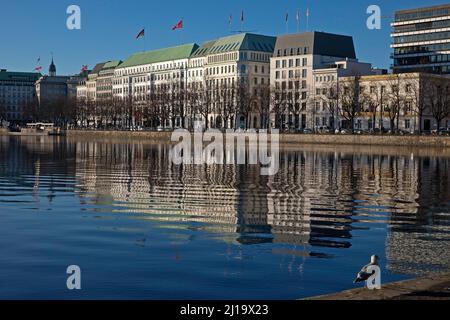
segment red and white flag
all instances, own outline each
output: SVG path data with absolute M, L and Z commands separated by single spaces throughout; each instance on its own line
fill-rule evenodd
M 83 65 L 81 71 L 81 73 L 88 71 L 88 65 Z
M 181 20 L 171 29 L 174 31 L 179 29 L 183 29 L 184 27 L 184 25 L 183 20 Z
M 40 64 L 41 59 L 40 56 L 37 60 L 36 67 L 35 66 L 34 71 L 40 71 L 38 72 L 42 71 L 42 66 Z

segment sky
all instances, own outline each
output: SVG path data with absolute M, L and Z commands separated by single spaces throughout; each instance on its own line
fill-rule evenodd
M 258 0 L 125 0 L 13 0 L 0 0 L 0 42 L 0 68 L 9 70 L 31 72 L 35 67 L 40 56 L 43 69 L 46 73 L 53 53 L 58 73 L 62 75 L 78 73 L 83 65 L 87 65 L 91 68 L 98 62 L 113 60 L 124 60 L 136 52 L 194 42 L 200 44 L 206 41 L 231 34 L 227 19 L 231 14 L 233 18 L 233 31 L 241 30 L 240 17 L 243 9 L 245 17 L 245 30 L 256 33 L 276 36 L 297 31 L 295 17 L 298 9 L 301 13 L 300 31 L 306 31 L 306 8 L 310 7 L 309 31 L 319 31 L 343 34 L 353 36 L 358 59 L 381 68 L 389 68 L 391 63 L 390 56 L 390 23 L 396 10 L 443 4 L 449 1 L 435 0 Z M 382 30 L 369 30 L 366 26 L 368 5 L 378 5 L 382 12 Z M 69 16 L 66 12 L 68 6 L 74 4 L 81 8 L 81 30 L 67 30 L 66 21 Z M 184 29 L 176 31 L 171 29 L 181 18 L 184 22 Z M 136 36 L 144 26 L 147 34 L 144 39 L 136 40 Z M 285 17 L 289 13 L 289 30 L 286 30 Z

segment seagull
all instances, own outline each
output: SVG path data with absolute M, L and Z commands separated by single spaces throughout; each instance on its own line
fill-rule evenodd
M 371 258 L 371 262 L 362 268 L 360 272 L 358 273 L 357 277 L 354 281 L 354 283 L 358 283 L 361 282 L 366 281 L 374 274 L 367 271 L 368 267 L 373 266 L 378 266 L 379 257 L 377 255 L 373 255 Z

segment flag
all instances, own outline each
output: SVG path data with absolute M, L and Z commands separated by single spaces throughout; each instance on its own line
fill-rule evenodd
M 136 39 L 138 39 L 145 36 L 145 29 L 142 29 L 138 34 L 136 37 Z
M 181 20 L 171 29 L 174 31 L 179 29 L 183 29 L 184 27 L 183 20 Z
M 286 13 L 285 22 L 288 23 L 289 19 L 289 13 L 288 12 Z
M 245 19 L 244 12 L 242 9 L 241 18 L 241 22 L 244 22 Z
M 41 58 L 40 57 L 37 59 L 36 66 L 34 69 L 34 71 L 40 71 L 38 72 L 42 71 L 42 67 L 40 65 Z
M 307 8 L 306 15 L 308 17 L 310 17 L 310 10 L 311 9 Z
M 81 73 L 88 71 L 88 66 L 87 65 L 83 65 L 81 71 Z
M 232 15 L 229 15 L 228 22 L 229 26 L 233 25 L 232 24 Z
M 297 10 L 296 17 L 297 22 L 301 21 L 300 20 L 300 10 Z

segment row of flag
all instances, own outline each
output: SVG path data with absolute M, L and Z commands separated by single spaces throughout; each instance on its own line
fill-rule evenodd
M 182 18 L 177 24 L 172 27 L 173 32 L 174 31 L 184 29 L 184 22 Z M 34 71 L 39 72 L 41 72 L 43 68 L 42 67 L 40 63 L 41 62 L 41 58 L 39 57 L 36 64 Z M 144 28 L 137 34 L 136 39 L 144 38 L 145 36 L 145 28 Z M 245 14 L 244 10 L 242 10 L 240 20 L 242 24 L 242 30 L 240 31 L 243 31 L 243 25 L 245 21 Z M 301 11 L 297 9 L 296 16 L 296 20 L 298 24 L 300 23 L 301 15 Z M 230 27 L 231 28 L 233 21 L 233 16 L 230 14 L 228 18 L 228 23 Z M 80 72 L 82 73 L 88 71 L 88 65 L 83 65 Z M 285 20 L 286 24 L 287 25 L 289 21 L 289 12 L 286 12 Z M 307 19 L 309 19 L 310 15 L 310 9 L 308 8 L 307 7 L 306 14 Z
M 182 18 L 177 24 L 172 27 L 172 29 L 173 31 L 180 30 L 184 28 L 184 22 Z M 145 28 L 143 28 L 138 34 L 136 37 L 136 39 L 139 39 L 145 37 Z
M 173 31 L 183 29 L 184 27 L 184 22 L 182 18 L 175 26 L 171 27 Z M 143 28 L 138 34 L 135 39 L 139 39 L 145 37 L 145 28 Z M 299 24 L 301 17 L 301 11 L 297 9 L 296 15 L 296 19 Z M 245 22 L 245 14 L 244 10 L 242 10 L 240 20 L 242 24 Z M 231 28 L 233 21 L 233 15 L 230 14 L 228 18 L 228 23 Z M 308 7 L 306 10 L 306 16 L 308 20 L 310 16 L 310 10 Z M 289 19 L 289 13 L 287 12 L 286 11 L 285 22 L 288 23 Z
M 297 10 L 296 15 L 296 21 L 299 22 L 301 18 L 301 11 L 299 10 Z M 309 18 L 310 16 L 310 10 L 311 9 L 307 8 L 306 13 L 306 17 Z M 289 12 L 286 12 L 285 21 L 286 22 L 290 21 L 289 20 Z

